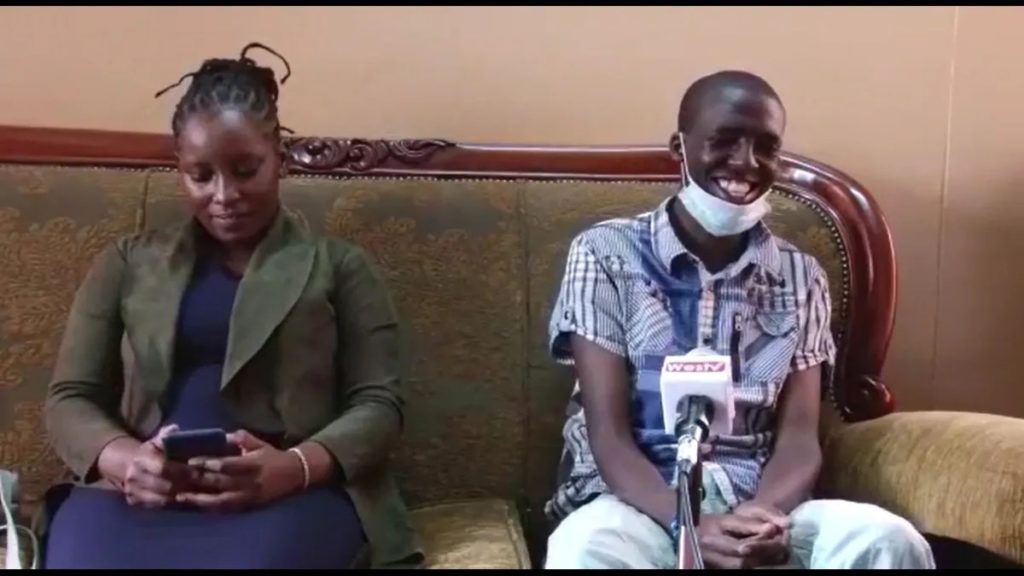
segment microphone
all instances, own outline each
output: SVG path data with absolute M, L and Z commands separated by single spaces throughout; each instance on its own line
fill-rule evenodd
M 695 426 L 701 427 L 704 431 L 697 439 L 704 442 L 711 434 L 726 435 L 731 433 L 735 414 L 731 362 L 728 356 L 694 352 L 683 356 L 668 356 L 663 360 L 659 384 L 665 433 L 682 438 L 682 432 Z
M 699 461 L 700 445 L 713 433 L 722 435 L 731 433 L 734 411 L 731 358 L 699 350 L 683 356 L 669 356 L 664 359 L 660 379 L 660 386 L 665 432 L 678 438 L 677 455 L 677 469 L 687 475 Z
M 679 400 L 675 425 L 675 434 L 678 439 L 677 456 L 677 465 L 683 474 L 689 476 L 690 472 L 699 462 L 700 446 L 708 437 L 714 417 L 715 409 L 713 400 L 705 396 L 686 395 Z
M 702 440 L 709 434 L 711 423 L 714 419 L 714 404 L 712 399 L 705 396 L 696 396 L 686 395 L 681 398 L 678 404 L 675 426 L 675 435 L 680 436 L 693 436 Z

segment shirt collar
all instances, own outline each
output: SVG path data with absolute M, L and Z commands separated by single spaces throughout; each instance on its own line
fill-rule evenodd
M 781 255 L 776 240 L 763 220 L 749 231 L 747 247 L 737 260 L 724 271 L 729 276 L 742 272 L 748 265 L 753 265 L 777 279 L 781 279 Z M 669 219 L 669 207 L 676 196 L 671 196 L 661 202 L 650 218 L 650 231 L 657 257 L 667 270 L 673 270 L 672 264 L 678 258 L 689 256 L 696 263 L 697 259 L 685 247 L 676 234 Z

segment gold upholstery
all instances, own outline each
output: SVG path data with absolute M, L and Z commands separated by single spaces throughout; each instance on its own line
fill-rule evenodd
M 422 539 L 426 555 L 424 567 L 434 569 L 526 569 L 531 566 L 517 511 L 509 502 L 498 499 L 480 499 L 472 501 L 447 503 L 413 510 L 413 522 Z
M 1024 427 L 1020 419 L 983 414 L 944 412 L 896 413 L 874 420 L 846 426 L 833 432 L 826 445 L 821 487 L 822 494 L 875 503 L 901 515 L 932 534 L 951 537 L 985 548 L 1017 562 L 1024 562 Z

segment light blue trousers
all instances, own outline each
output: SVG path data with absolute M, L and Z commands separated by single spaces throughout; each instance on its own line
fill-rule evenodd
M 812 500 L 800 505 L 791 513 L 790 543 L 791 561 L 804 568 L 817 569 L 935 569 L 935 561 L 929 545 L 920 533 L 906 520 L 877 506 L 840 500 Z M 596 568 L 619 569 L 671 569 L 675 567 L 676 555 L 672 541 L 664 529 L 649 517 L 611 495 L 603 495 L 565 518 L 549 539 L 545 569 L 587 569 Z M 705 477 L 705 497 L 702 504 L 702 513 L 712 514 L 728 512 L 729 508 L 714 483 Z

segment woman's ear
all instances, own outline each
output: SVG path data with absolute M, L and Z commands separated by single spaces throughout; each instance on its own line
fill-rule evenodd
M 282 142 L 280 149 L 280 158 L 279 177 L 283 179 L 288 176 L 289 155 L 285 144 Z

